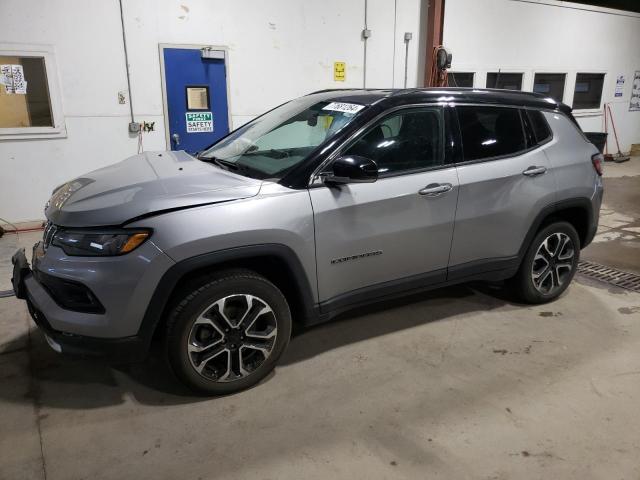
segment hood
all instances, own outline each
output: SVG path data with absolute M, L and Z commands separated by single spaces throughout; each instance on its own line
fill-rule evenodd
M 242 176 L 223 170 L 212 164 L 200 161 L 182 151 L 172 152 L 149 152 L 134 156 L 113 165 L 97 170 L 75 179 L 56 189 L 45 209 L 47 219 L 57 225 L 72 227 L 82 227 L 120 225 L 132 219 L 157 212 L 241 199 L 258 195 L 262 181 Z

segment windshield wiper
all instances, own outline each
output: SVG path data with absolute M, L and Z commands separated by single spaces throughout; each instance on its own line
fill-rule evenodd
M 196 157 L 200 160 L 206 162 L 213 163 L 223 169 L 228 170 L 237 170 L 240 168 L 233 162 L 232 162 L 214 157 Z
M 244 156 L 260 156 L 260 155 L 276 159 L 285 159 L 290 157 L 294 149 L 275 149 L 273 148 L 268 150 L 253 150 L 245 152 Z

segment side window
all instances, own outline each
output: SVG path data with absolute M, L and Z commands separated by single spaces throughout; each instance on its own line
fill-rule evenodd
M 542 112 L 535 110 L 527 110 L 526 112 L 533 130 L 536 140 L 538 144 L 544 143 L 550 139 L 552 135 L 550 128 Z
M 442 150 L 443 123 L 441 109 L 434 108 L 407 111 L 394 114 L 383 119 L 370 128 L 350 146 L 345 150 L 344 155 L 357 155 L 369 158 L 376 162 L 381 174 L 422 169 L 442 165 L 444 161 Z
M 525 149 L 525 139 L 519 112 L 517 108 L 474 106 L 458 106 L 457 110 L 461 133 L 464 157 L 465 161 L 482 159 L 512 154 Z

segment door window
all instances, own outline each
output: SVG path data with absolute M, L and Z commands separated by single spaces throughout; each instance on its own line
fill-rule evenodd
M 372 126 L 367 131 L 345 150 L 344 155 L 357 155 L 369 158 L 377 162 L 380 175 L 437 167 L 444 163 L 442 148 L 443 126 L 442 113 L 439 108 L 412 110 L 398 113 L 388 116 Z
M 209 110 L 209 90 L 208 86 L 187 86 L 186 89 L 187 106 L 187 110 Z
M 518 109 L 514 108 L 475 106 L 456 106 L 460 126 L 463 148 L 464 160 L 469 161 L 514 154 L 526 148 L 524 134 Z

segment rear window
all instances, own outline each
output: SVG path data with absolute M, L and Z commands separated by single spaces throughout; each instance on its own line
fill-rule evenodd
M 464 161 L 477 160 L 514 154 L 526 149 L 524 133 L 518 109 L 513 108 L 482 106 L 461 106 L 457 108 L 460 126 L 464 156 Z
M 544 143 L 551 139 L 552 134 L 549 126 L 541 111 L 533 110 L 527 110 L 526 113 L 528 117 L 535 136 L 535 138 L 538 144 Z

